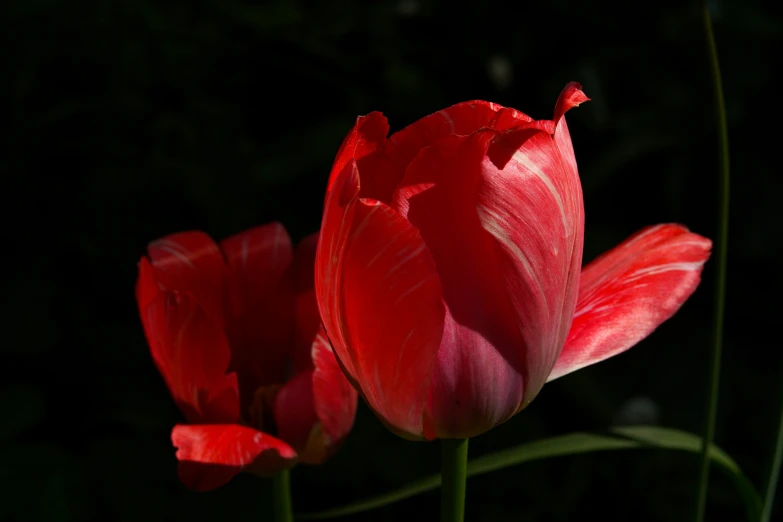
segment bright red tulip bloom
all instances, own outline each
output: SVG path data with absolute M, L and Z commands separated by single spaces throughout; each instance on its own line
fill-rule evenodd
M 426 117 L 387 138 L 388 121 L 378 112 L 360 118 L 341 146 L 331 172 L 316 259 L 316 292 L 324 325 L 343 370 L 381 420 L 393 431 L 407 438 L 459 438 L 475 436 L 509 419 L 533 400 L 546 381 L 628 350 L 676 311 L 697 287 L 712 242 L 677 225 L 661 225 L 642 231 L 581 270 L 584 222 L 582 190 L 564 112 L 588 100 L 577 83 L 568 84 L 560 95 L 552 120 L 535 120 L 515 110 L 483 101 L 463 102 Z
M 206 234 L 195 231 L 173 234 L 148 244 L 149 258 L 141 257 L 136 292 L 138 307 L 152 356 L 172 395 L 188 422 L 174 427 L 171 440 L 177 449 L 180 479 L 188 488 L 204 491 L 223 485 L 242 470 L 265 476 L 299 463 L 320 464 L 334 452 L 353 426 L 358 396 L 343 374 L 322 329 L 314 293 L 313 267 L 317 234 L 306 237 L 294 251 L 289 236 L 280 224 L 274 223 L 243 232 L 222 241 L 219 246 Z

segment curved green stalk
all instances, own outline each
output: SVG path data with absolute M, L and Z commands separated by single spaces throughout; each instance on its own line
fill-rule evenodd
M 696 522 L 704 522 L 709 475 L 709 460 L 708 449 L 714 438 L 718 399 L 723 332 L 727 262 L 727 250 L 729 211 L 730 170 L 727 122 L 721 75 L 711 18 L 705 2 L 702 7 L 703 24 L 709 51 L 720 152 L 719 163 L 720 176 L 718 232 L 715 243 L 716 258 L 715 295 L 714 301 L 712 346 L 710 368 L 708 409 L 704 429 L 699 486 L 696 513 Z
M 578 432 L 529 442 L 470 460 L 467 466 L 467 477 L 473 477 L 529 462 L 551 458 L 605 451 L 653 448 L 680 451 L 698 455 L 702 444 L 701 438 L 693 434 L 673 429 L 650 426 L 634 426 L 614 429 L 611 434 L 597 434 Z M 322 520 L 347 516 L 383 507 L 438 488 L 441 483 L 441 474 L 436 474 L 419 479 L 400 488 L 371 498 L 313 513 L 297 513 L 296 520 Z M 708 454 L 718 468 L 730 477 L 742 499 L 746 509 L 746 521 L 757 522 L 761 511 L 761 501 L 758 493 L 739 467 L 725 452 L 712 445 Z
M 775 449 L 772 461 L 770 464 L 770 471 L 763 504 L 763 509 L 761 518 L 761 522 L 769 522 L 771 518 L 773 504 L 778 482 L 781 465 L 783 458 L 783 403 L 780 404 L 781 416 L 779 421 L 777 437 Z
M 293 522 L 293 517 L 290 487 L 290 470 L 286 469 L 273 476 L 273 510 L 275 522 Z

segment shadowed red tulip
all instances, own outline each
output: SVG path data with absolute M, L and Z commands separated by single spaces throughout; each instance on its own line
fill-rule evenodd
M 189 424 L 175 425 L 172 434 L 182 482 L 191 489 L 206 491 L 224 484 L 242 470 L 266 476 L 301 462 L 317 465 L 333 453 L 351 429 L 355 417 L 357 394 L 343 375 L 322 330 L 314 293 L 313 270 L 317 233 L 307 237 L 293 250 L 288 234 L 279 223 L 272 223 L 226 238 L 219 246 L 206 234 L 196 231 L 171 234 L 148 245 L 149 258 L 142 256 L 136 288 L 137 303 L 152 356 L 173 397 Z
M 582 190 L 564 112 L 588 100 L 577 83 L 570 83 L 560 94 L 552 120 L 535 120 L 515 110 L 483 101 L 463 102 L 426 117 L 387 138 L 388 121 L 378 112 L 359 118 L 337 154 L 329 180 L 316 262 L 316 292 L 323 322 L 343 370 L 381 420 L 393 431 L 407 438 L 463 438 L 478 435 L 509 419 L 532 401 L 547 381 L 629 349 L 674 313 L 695 290 L 712 243 L 676 224 L 648 228 L 584 268 L 581 275 L 584 227 Z

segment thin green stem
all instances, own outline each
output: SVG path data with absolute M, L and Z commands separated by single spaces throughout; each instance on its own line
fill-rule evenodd
M 293 522 L 293 516 L 290 487 L 290 470 L 287 469 L 277 473 L 273 477 L 273 509 L 275 522 Z
M 442 457 L 441 510 L 441 522 L 464 522 L 467 471 L 468 439 L 441 439 Z
M 722 82 L 716 45 L 710 15 L 705 2 L 702 7 L 703 24 L 709 52 L 720 153 L 719 160 L 720 181 L 719 186 L 719 203 L 718 232 L 715 243 L 716 261 L 712 346 L 710 368 L 708 409 L 705 422 L 701 460 L 701 466 L 696 516 L 696 522 L 703 522 L 705 513 L 709 474 L 709 449 L 714 438 L 718 401 L 725 303 L 729 210 L 730 168 L 727 123 Z
M 772 461 L 763 504 L 763 509 L 761 517 L 761 522 L 769 522 L 771 518 L 773 504 L 778 482 L 781 465 L 783 461 L 783 403 L 781 403 L 781 416 L 779 421 L 777 437 L 775 449 Z

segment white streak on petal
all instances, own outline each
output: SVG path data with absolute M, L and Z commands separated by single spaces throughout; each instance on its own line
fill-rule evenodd
M 556 189 L 551 180 L 541 169 L 524 154 L 520 151 L 518 151 L 513 154 L 512 158 L 517 161 L 520 165 L 540 179 L 551 193 L 558 207 L 561 217 L 564 232 L 568 235 L 571 228 L 568 224 L 564 208 L 562 199 L 559 193 Z
M 450 129 L 450 131 L 452 134 L 455 132 L 455 128 L 454 123 L 452 119 L 447 113 L 445 110 L 442 110 L 437 113 L 440 115 L 446 120 L 449 125 Z
M 671 271 L 694 271 L 700 269 L 704 262 L 699 261 L 697 262 L 686 262 L 670 263 L 662 265 L 656 265 L 642 268 L 631 273 L 624 279 L 626 282 L 633 281 L 646 276 L 659 274 Z
M 502 217 L 485 206 L 479 204 L 477 211 L 482 227 L 506 247 L 522 266 L 532 282 L 536 284 L 537 288 L 541 295 L 546 295 L 538 275 L 534 270 L 529 260 L 518 246 L 512 241 L 507 230 L 509 226 Z

